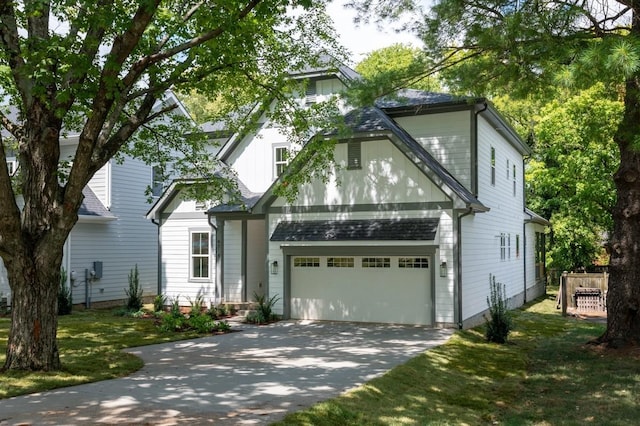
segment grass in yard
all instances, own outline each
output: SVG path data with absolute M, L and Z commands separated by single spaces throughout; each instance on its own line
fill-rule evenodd
M 171 341 L 195 337 L 197 333 L 161 333 L 151 319 L 136 319 L 129 317 L 116 316 L 109 310 L 74 311 L 73 315 L 59 316 L 58 341 L 61 360 L 63 367 L 62 371 L 41 373 L 8 371 L 0 374 L 0 399 L 45 390 L 125 376 L 141 368 L 143 364 L 139 358 L 123 352 L 124 348 Z M 0 318 L 0 366 L 5 363 L 6 349 L 10 318 Z
M 429 351 L 392 370 L 385 375 L 337 398 L 320 403 L 306 410 L 289 415 L 277 425 L 458 425 L 462 424 L 541 425 L 621 425 L 636 424 L 640 415 L 640 356 L 636 353 L 607 353 L 585 343 L 603 333 L 605 325 L 562 316 L 555 308 L 554 295 L 550 296 L 514 313 L 514 331 L 505 345 L 486 343 L 482 327 L 456 333 L 447 344 Z

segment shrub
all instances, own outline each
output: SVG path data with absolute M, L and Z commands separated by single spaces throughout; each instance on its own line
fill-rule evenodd
M 199 292 L 198 294 L 195 299 L 196 300 L 192 300 L 189 296 L 187 298 L 191 306 L 190 310 L 190 314 L 193 315 L 199 315 L 203 312 L 204 304 L 204 298 Z
M 254 299 L 258 306 L 256 311 L 248 314 L 245 320 L 250 323 L 262 324 L 267 323 L 273 321 L 277 319 L 277 315 L 272 312 L 273 307 L 280 298 L 278 295 L 275 295 L 269 299 L 267 299 L 266 295 L 259 295 L 254 291 Z
M 163 312 L 167 301 L 167 296 L 162 294 L 159 294 L 155 296 L 153 303 L 154 308 L 154 312 Z
M 214 330 L 216 330 L 219 332 L 229 332 L 231 329 L 231 327 L 227 321 L 217 321 L 214 326 Z
M 62 267 L 60 278 L 60 286 L 58 294 L 58 315 L 66 315 L 71 314 L 72 310 L 72 293 L 71 288 L 66 286 L 67 275 L 66 270 Z
M 209 315 L 197 314 L 189 317 L 187 324 L 191 329 L 193 329 L 199 333 L 208 333 L 214 330 L 215 322 Z
M 177 316 L 172 313 L 163 313 L 158 326 L 162 332 L 172 332 L 181 331 L 185 329 L 186 319 L 183 315 Z
M 487 322 L 486 327 L 486 339 L 491 342 L 500 343 L 505 343 L 512 328 L 512 319 L 507 307 L 507 303 L 505 298 L 506 288 L 504 284 L 496 283 L 495 276 L 490 275 L 490 297 L 486 297 L 489 308 L 490 317 Z
M 131 311 L 138 311 L 142 309 L 143 303 L 142 297 L 143 293 L 143 289 L 140 287 L 139 280 L 138 269 L 136 264 L 134 269 L 129 273 L 128 277 L 129 285 L 129 289 L 124 289 L 127 296 L 126 308 Z
M 176 296 L 176 297 L 172 299 L 172 302 L 170 308 L 170 314 L 175 317 L 182 317 L 183 315 L 180 307 L 179 300 L 179 295 Z

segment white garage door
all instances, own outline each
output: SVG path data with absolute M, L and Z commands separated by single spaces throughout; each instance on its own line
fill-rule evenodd
M 291 262 L 291 318 L 308 319 L 430 325 L 432 304 L 430 277 L 430 257 L 371 256 L 293 256 Z

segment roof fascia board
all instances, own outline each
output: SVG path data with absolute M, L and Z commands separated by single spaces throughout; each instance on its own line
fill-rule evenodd
M 476 104 L 463 103 L 459 102 L 449 103 L 433 105 L 416 105 L 388 108 L 380 108 L 389 116 L 394 117 L 402 117 L 424 115 L 452 112 L 468 111 L 474 109 Z
M 495 108 L 491 103 L 487 101 L 485 109 L 484 105 L 479 107 L 478 110 L 479 115 L 483 116 L 494 128 L 499 133 L 515 148 L 523 155 L 531 155 L 533 150 L 522 140 L 515 130 Z

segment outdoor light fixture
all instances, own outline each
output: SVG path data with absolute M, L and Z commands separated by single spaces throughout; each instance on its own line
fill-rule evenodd
M 271 264 L 271 274 L 275 275 L 278 274 L 278 263 L 275 259 Z
M 445 261 L 442 261 L 440 265 L 440 277 L 447 277 L 448 272 L 447 269 L 447 265 Z

